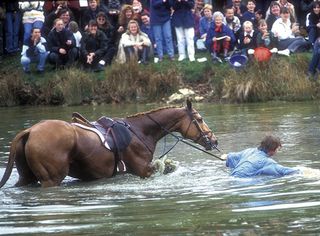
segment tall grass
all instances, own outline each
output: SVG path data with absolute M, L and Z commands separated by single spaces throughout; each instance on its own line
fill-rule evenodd
M 268 63 L 263 64 L 263 63 L 254 62 L 242 70 L 232 70 L 225 80 L 222 93 L 222 98 L 228 101 L 235 102 L 252 102 L 274 100 L 303 100 L 312 99 L 319 96 L 319 87 L 314 85 L 316 84 L 308 80 L 306 75 L 307 61 L 303 56 L 295 56 L 295 58 L 288 60 L 288 58 L 274 58 Z

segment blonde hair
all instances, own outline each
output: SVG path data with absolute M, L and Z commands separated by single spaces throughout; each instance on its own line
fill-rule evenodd
M 253 25 L 251 21 L 245 21 L 243 24 L 243 28 L 251 26 L 249 27 L 253 28 Z
M 139 23 L 135 20 L 130 20 L 127 25 L 127 33 L 130 34 L 130 32 L 129 28 L 130 24 L 136 24 L 138 32 L 139 33 L 140 32 L 140 28 Z
M 203 8 L 202 7 L 202 11 L 204 11 L 206 9 L 210 10 L 212 13 L 213 8 L 211 4 L 205 4 Z

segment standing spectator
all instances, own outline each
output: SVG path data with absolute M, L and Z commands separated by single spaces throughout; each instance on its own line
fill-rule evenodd
M 270 14 L 267 15 L 266 20 L 268 26 L 268 30 L 271 30 L 272 27 L 274 22 L 281 17 L 280 14 L 280 4 L 276 1 L 272 1 L 270 5 Z
M 0 4 L 0 64 L 2 61 L 4 52 L 4 48 L 3 31 L 3 21 L 5 17 L 4 7 L 1 1 Z
M 306 24 L 307 14 L 311 12 L 313 7 L 313 4 L 314 0 L 301 0 L 300 3 L 300 17 L 299 22 L 302 26 L 306 26 Z
M 5 49 L 7 53 L 11 54 L 19 51 L 19 36 L 21 21 L 21 14 L 18 1 L 9 1 L 7 0 L 2 2 L 6 5 L 2 8 L 5 9 Z
M 44 70 L 46 59 L 48 54 L 46 46 L 47 46 L 47 42 L 46 42 L 45 38 L 41 37 L 41 29 L 37 28 L 33 28 L 31 32 L 31 37 L 23 43 L 21 62 L 24 72 L 28 74 L 30 73 L 30 64 L 33 62 L 38 62 L 37 68 L 37 72 L 41 74 L 45 71 Z
M 77 56 L 77 50 L 75 40 L 72 32 L 65 28 L 62 19 L 56 19 L 54 24 L 54 28 L 49 34 L 47 39 L 48 47 L 49 52 L 50 50 L 49 58 L 49 62 L 55 65 L 56 68 L 62 68 L 65 66 L 72 66 Z
M 305 51 L 309 49 L 309 44 L 303 37 L 299 36 L 294 36 L 299 33 L 299 27 L 294 24 L 291 24 L 290 17 L 290 12 L 288 8 L 284 7 L 282 7 L 280 12 L 281 18 L 275 21 L 273 25 L 271 30 L 278 39 L 278 49 L 281 50 L 289 49 L 291 53 Z
M 96 72 L 103 70 L 105 63 L 104 59 L 103 61 L 104 56 L 107 51 L 108 47 L 108 40 L 106 36 L 102 31 L 98 30 L 98 25 L 96 21 L 91 19 L 88 25 L 88 31 L 84 33 L 83 37 L 81 41 L 81 60 L 85 68 Z
M 200 39 L 196 41 L 197 49 L 202 50 L 206 49 L 205 44 L 206 39 L 208 30 L 213 21 L 213 18 L 212 5 L 208 4 L 205 4 L 202 11 L 203 12 L 203 16 L 200 19 L 199 25 Z
M 239 39 L 239 35 L 241 27 L 240 19 L 236 16 L 234 14 L 234 9 L 231 7 L 226 7 L 224 13 L 225 13 L 224 24 L 228 26 L 233 32 L 235 36 L 237 42 L 238 37 Z
M 319 1 L 315 1 L 313 4 L 313 7 L 311 12 L 308 17 L 308 20 L 309 24 L 307 30 L 308 30 L 309 42 L 313 44 L 315 41 L 320 35 L 320 3 Z
M 45 19 L 45 22 L 42 30 L 45 36 L 47 36 L 52 29 L 54 24 L 55 19 L 59 18 L 63 20 L 64 26 L 66 28 L 70 27 L 69 26 L 70 21 L 73 21 L 74 19 L 73 14 L 71 10 L 67 8 L 58 7 L 56 11 L 51 12 Z M 61 10 L 58 10 L 59 9 Z
M 243 24 L 243 32 L 240 34 L 239 39 L 239 49 L 241 49 L 242 53 L 242 54 L 247 55 L 247 51 L 250 49 L 255 49 L 257 46 L 257 32 L 254 30 L 252 22 L 248 21 L 245 21 Z
M 170 5 L 168 0 L 151 0 L 150 9 L 150 21 L 152 29 L 154 34 L 157 52 L 159 58 L 159 62 L 163 60 L 164 51 L 164 47 L 166 47 L 166 50 L 169 56 L 170 60 L 174 60 L 174 51 L 172 35 L 171 26 L 171 19 L 170 21 L 171 13 Z
M 38 28 L 42 29 L 45 20 L 44 13 L 43 9 L 44 1 L 27 1 L 25 2 L 20 2 L 20 7 L 23 13 L 22 20 L 24 31 L 23 41 L 27 41 L 30 37 L 32 28 Z
M 88 7 L 84 12 L 82 18 L 82 27 L 85 31 L 87 29 L 89 21 L 92 20 L 96 20 L 97 16 L 98 13 L 101 12 L 101 11 L 106 13 L 107 14 L 106 10 L 102 7 L 100 5 L 100 1 L 98 0 L 88 0 Z
M 151 42 L 147 35 L 140 30 L 138 22 L 132 19 L 128 24 L 127 30 L 121 37 L 119 44 L 118 52 L 117 57 L 117 63 L 123 63 L 133 61 L 137 61 L 143 64 L 148 64 L 151 54 Z
M 108 47 L 103 59 L 107 65 L 110 65 L 114 56 L 115 55 L 117 50 L 116 46 L 116 42 L 115 33 L 116 35 L 115 29 L 111 24 L 108 19 L 105 13 L 103 12 L 99 12 L 97 16 L 97 19 L 98 29 L 104 33 L 105 33 L 106 36 L 108 41 Z
M 236 42 L 235 41 L 235 38 L 233 33 L 231 29 L 227 26 L 223 24 L 223 14 L 221 13 L 219 14 L 215 13 L 214 16 L 214 22 L 210 27 L 207 34 L 206 41 L 206 45 L 209 50 L 210 51 L 212 56 L 213 62 L 222 62 L 221 58 L 219 57 L 221 53 L 222 54 L 224 59 L 227 60 L 228 53 L 231 47 L 232 43 Z
M 192 12 L 193 7 L 194 9 L 194 0 L 173 0 L 172 6 L 173 8 L 172 22 L 175 28 L 176 35 L 177 39 L 178 49 L 179 56 L 178 61 L 183 61 L 186 57 L 186 47 L 187 49 L 188 57 L 191 62 L 195 61 L 194 35 L 195 35 L 194 27 L 195 21 L 194 23 L 194 18 Z
M 317 38 L 317 39 L 314 44 L 312 59 L 311 60 L 308 67 L 308 78 L 311 80 L 315 80 L 317 79 L 316 75 L 319 74 L 320 70 L 320 38 Z

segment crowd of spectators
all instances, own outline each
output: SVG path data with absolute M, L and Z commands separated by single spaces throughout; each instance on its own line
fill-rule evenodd
M 120 63 L 125 63 L 131 60 L 135 60 L 142 64 L 162 61 L 165 55 L 171 60 L 188 60 L 192 62 L 196 61 L 197 51 L 209 52 L 214 62 L 222 63 L 229 60 L 230 54 L 237 50 L 243 54 L 248 54 L 258 47 L 275 49 L 285 55 L 298 52 L 308 51 L 313 48 L 313 58 L 309 66 L 308 70 L 311 75 L 315 75 L 319 66 L 320 56 L 320 1 L 308 0 L 301 1 L 293 0 L 264 1 L 254 0 L 227 0 L 223 1 L 207 0 L 83 0 L 61 1 L 28 1 L 0 0 L 0 60 L 7 55 L 21 53 L 21 64 L 25 73 L 30 73 L 30 63 L 37 63 L 37 73 L 43 73 L 45 69 L 45 63 L 51 63 L 56 70 L 80 64 L 84 70 L 100 71 L 113 62 Z

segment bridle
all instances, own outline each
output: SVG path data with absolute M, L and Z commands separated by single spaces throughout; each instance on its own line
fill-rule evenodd
M 194 123 L 198 130 L 200 134 L 199 135 L 194 142 L 198 142 L 201 139 L 203 139 L 206 145 L 219 151 L 220 152 L 216 145 L 212 144 L 210 140 L 208 135 L 211 134 L 212 137 L 212 131 L 203 131 L 198 121 L 194 116 L 195 114 L 199 114 L 197 112 L 193 112 L 188 109 L 187 110 L 188 114 L 190 118 L 190 122 L 186 131 L 183 137 L 175 135 L 175 134 L 166 128 L 162 126 L 159 122 L 154 119 L 147 112 L 146 116 L 160 127 L 161 129 L 175 138 L 176 138 L 176 143 L 167 151 L 158 158 L 160 159 L 172 150 L 177 144 L 180 141 L 194 148 L 206 153 L 219 159 L 222 160 L 220 157 L 200 148 L 190 143 L 183 138 L 188 136 L 187 135 L 192 123 Z

